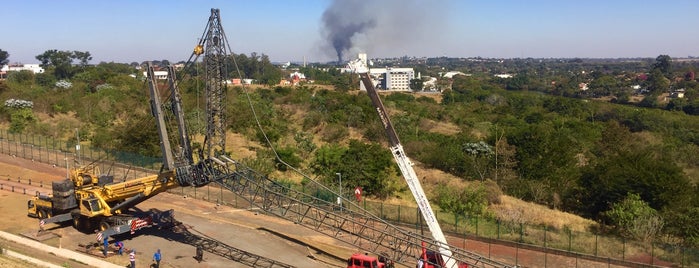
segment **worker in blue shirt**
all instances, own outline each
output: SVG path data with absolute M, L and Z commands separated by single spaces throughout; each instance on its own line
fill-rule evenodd
M 153 260 L 155 263 L 155 268 L 159 268 L 159 264 L 161 259 L 161 256 L 160 249 L 157 249 L 153 256 Z

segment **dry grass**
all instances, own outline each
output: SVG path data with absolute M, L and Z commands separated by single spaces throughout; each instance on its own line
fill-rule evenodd
M 457 134 L 462 130 L 458 126 L 452 123 L 440 122 L 428 119 L 422 119 L 420 122 L 420 129 L 426 129 L 431 132 L 440 134 L 449 135 L 453 135 Z
M 572 214 L 551 209 L 541 205 L 525 201 L 509 196 L 501 196 L 501 203 L 491 205 L 489 209 L 501 220 L 510 222 L 523 223 L 529 225 L 544 225 L 561 230 L 567 228 L 573 231 L 582 232 L 588 231 L 590 227 L 596 225 L 594 221 Z

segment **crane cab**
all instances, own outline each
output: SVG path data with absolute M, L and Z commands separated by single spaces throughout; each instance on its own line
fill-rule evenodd
M 81 214 L 87 217 L 91 217 L 104 214 L 103 211 L 104 209 L 99 199 L 94 197 L 93 197 L 81 200 L 80 201 L 80 214 Z
M 371 256 L 367 254 L 354 253 L 347 261 L 347 268 L 386 268 L 386 264 L 380 261 L 377 257 Z

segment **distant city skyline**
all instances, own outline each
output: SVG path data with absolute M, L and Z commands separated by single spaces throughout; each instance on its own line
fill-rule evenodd
M 93 1 L 81 0 L 69 1 L 5 1 L 0 11 L 3 27 L 0 49 L 9 51 L 11 63 L 39 63 L 34 57 L 49 49 L 89 51 L 94 59 L 90 63 L 109 62 L 141 62 L 147 60 L 168 60 L 172 62 L 187 60 L 203 32 L 212 8 L 220 8 L 222 20 L 232 51 L 237 54 L 265 54 L 274 62 L 324 62 L 337 60 L 340 53 L 346 60 L 355 57 L 357 52 L 366 52 L 370 58 L 411 57 L 562 58 L 653 58 L 661 54 L 677 58 L 699 55 L 699 36 L 692 31 L 699 22 L 699 1 L 686 0 L 664 1 L 655 0 L 573 1 L 533 0 L 529 1 L 387 0 L 368 1 L 332 0 L 289 1 L 273 0 L 266 1 L 218 0 L 192 1 Z

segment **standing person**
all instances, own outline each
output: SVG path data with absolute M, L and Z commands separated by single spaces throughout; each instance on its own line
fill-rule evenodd
M 201 245 L 198 245 L 196 248 L 196 255 L 195 260 L 196 258 L 199 263 L 203 260 L 203 249 Z
M 106 258 L 108 250 L 108 237 L 105 237 L 103 240 L 103 246 L 104 246 L 103 250 L 103 254 Z
M 153 256 L 153 261 L 155 261 L 155 268 L 159 268 L 159 264 L 161 259 L 161 256 L 160 249 L 157 249 Z
M 133 248 L 129 254 L 130 268 L 135 268 L 136 266 L 135 260 L 136 262 L 135 255 L 135 248 L 134 250 Z

